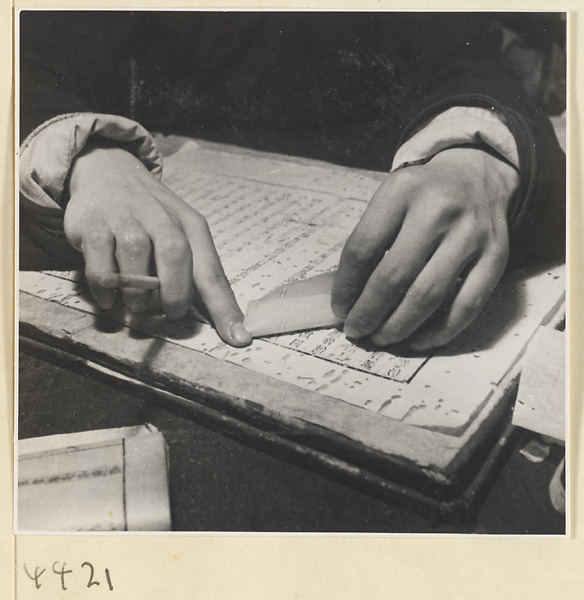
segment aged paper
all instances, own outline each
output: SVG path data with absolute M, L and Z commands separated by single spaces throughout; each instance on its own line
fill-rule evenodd
M 565 348 L 565 333 L 542 326 L 535 335 L 527 350 L 513 415 L 513 424 L 562 441 L 566 441 L 565 387 L 566 379 Z
M 152 315 L 133 318 L 121 307 L 104 313 L 94 304 L 81 274 L 74 272 L 20 273 L 20 288 L 23 292 L 88 313 L 98 312 L 148 334 L 237 365 L 340 400 L 393 419 L 456 434 L 464 430 L 520 356 L 538 326 L 556 312 L 562 301 L 565 286 L 564 267 L 558 264 L 520 276 L 511 272 L 496 289 L 480 317 L 452 344 L 430 356 L 395 355 L 391 350 L 366 348 L 351 342 L 337 328 L 325 328 L 255 339 L 250 347 L 239 349 L 225 345 L 210 326 L 200 322 L 195 315 L 170 323 L 158 313 L 154 298 Z M 165 183 L 207 218 L 227 274 L 244 313 L 250 301 L 286 283 L 329 272 L 336 267 L 344 243 L 378 185 L 380 177 L 331 166 L 307 165 L 263 155 L 248 155 L 202 147 L 191 140 L 165 161 Z
M 17 530 L 22 531 L 154 531 L 171 529 L 167 474 L 167 451 L 162 434 L 150 425 L 137 426 L 48 436 L 18 440 L 18 490 L 19 496 Z

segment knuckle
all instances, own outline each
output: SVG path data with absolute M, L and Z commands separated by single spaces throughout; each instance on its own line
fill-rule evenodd
M 186 218 L 190 224 L 193 229 L 200 234 L 210 234 L 210 230 L 208 222 L 206 218 L 196 210 L 192 209 L 187 212 Z
M 125 256 L 134 257 L 139 257 L 148 252 L 150 249 L 151 244 L 150 239 L 146 232 L 140 228 L 130 226 L 125 229 L 121 235 L 116 237 L 116 243 L 119 251 L 123 252 Z
M 99 226 L 91 226 L 81 235 L 83 247 L 102 247 L 111 242 L 111 234 L 105 227 Z
M 341 259 L 344 264 L 356 267 L 366 264 L 370 255 L 365 245 L 359 242 L 352 240 L 350 240 L 343 250 Z
M 434 307 L 440 304 L 444 297 L 444 291 L 441 285 L 437 281 L 433 280 L 417 279 L 412 285 L 408 291 L 408 295 L 415 304 L 422 309 Z
M 509 258 L 509 252 L 502 249 L 497 249 L 492 252 L 491 257 L 491 271 L 494 277 L 497 281 L 503 274 L 507 265 Z
M 409 277 L 408 271 L 396 266 L 385 269 L 382 276 L 371 279 L 370 283 L 373 294 L 383 297 L 394 296 L 403 296 L 407 291 L 407 284 Z
M 455 195 L 453 192 L 449 193 L 438 194 L 437 197 L 432 200 L 434 214 L 439 216 L 443 220 L 449 223 L 452 223 L 457 221 L 464 217 L 468 220 L 473 221 L 475 220 L 473 211 L 469 211 L 468 203 L 465 205 L 459 202 L 454 199 Z
M 80 228 L 78 226 L 71 218 L 69 218 L 67 213 L 65 213 L 63 224 L 65 236 L 70 242 L 74 242 L 79 243 L 81 236 Z
M 413 203 L 408 210 L 407 218 L 409 226 L 414 230 L 423 231 L 428 240 L 439 240 L 455 228 L 466 227 L 475 230 L 477 223 L 474 223 L 474 219 L 471 215 L 465 214 L 465 209 L 456 203 L 439 195 L 436 197 L 428 199 L 428 195 L 424 194 Z
M 492 235 L 492 228 L 476 215 L 472 212 L 469 212 L 465 216 L 457 226 L 457 231 L 464 245 L 483 246 L 485 241 Z
M 229 285 L 225 274 L 222 269 L 218 268 L 212 270 L 205 275 L 205 280 L 207 285 L 215 289 L 220 289 Z
M 492 254 L 495 264 L 502 265 L 506 265 L 509 258 L 510 250 L 508 238 L 506 235 L 505 238 L 501 240 L 497 243 L 493 245 Z
M 158 251 L 164 255 L 167 260 L 184 260 L 190 253 L 190 246 L 184 235 L 173 235 L 164 237 L 156 244 Z
M 389 177 L 379 189 L 379 192 L 398 197 L 402 197 L 409 194 L 417 194 L 418 189 L 423 189 L 422 179 L 423 173 L 419 166 L 411 166 L 408 168 L 404 168 L 394 172 Z
M 344 247 L 341 256 L 341 263 L 349 266 L 355 269 L 363 268 L 369 266 L 378 252 L 378 244 L 372 239 L 355 232 L 353 232 Z
M 477 296 L 473 296 L 465 299 L 459 302 L 459 307 L 460 319 L 462 323 L 467 323 L 474 319 L 478 315 L 482 308 L 484 304 L 484 299 Z

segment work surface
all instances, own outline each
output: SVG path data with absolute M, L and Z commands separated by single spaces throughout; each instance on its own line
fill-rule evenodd
M 547 489 L 554 470 L 563 453 L 557 447 L 542 464 L 533 464 L 519 454 L 518 449 L 524 445 L 526 439 L 518 440 L 510 450 L 509 457 L 496 472 L 495 481 L 474 519 L 470 522 L 445 524 L 427 519 L 388 504 L 340 483 L 245 445 L 227 436 L 153 405 L 145 398 L 136 398 L 91 379 L 22 353 L 20 359 L 20 410 L 19 429 L 23 437 L 132 425 L 151 422 L 162 431 L 169 447 L 170 496 L 173 528 L 180 531 L 230 531 L 442 533 L 456 532 L 477 533 L 556 534 L 564 532 L 564 518 L 553 511 Z
M 105 378 L 191 417 L 210 422 L 275 453 L 324 470 L 394 501 L 404 500 L 420 509 L 454 513 L 468 507 L 481 492 L 486 476 L 498 460 L 502 445 L 496 440 L 510 436 L 506 427 L 523 351 L 540 324 L 558 322 L 562 315 L 563 265 L 541 265 L 529 272 L 510 272 L 492 296 L 480 318 L 453 344 L 429 357 L 372 351 L 352 344 L 334 329 L 256 339 L 250 349 L 229 348 L 195 315 L 171 324 L 157 314 L 131 319 L 121 307 L 103 312 L 92 303 L 82 277 L 73 272 L 21 273 L 20 318 L 26 348 L 82 372 Z M 342 244 L 384 175 L 310 162 L 176 140 L 166 163 L 166 183 L 207 217 L 225 268 L 243 309 L 252 298 L 289 281 L 334 269 Z

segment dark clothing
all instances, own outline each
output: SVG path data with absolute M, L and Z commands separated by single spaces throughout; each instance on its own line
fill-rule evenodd
M 563 221 L 565 194 L 565 159 L 546 116 L 531 103 L 500 57 L 501 36 L 496 13 L 407 13 L 115 12 L 30 12 L 21 12 L 21 138 L 55 114 L 85 111 L 118 114 L 137 120 L 149 130 L 184 134 L 272 151 L 309 156 L 353 166 L 387 170 L 398 145 L 427 118 L 451 106 L 470 105 L 494 109 L 503 115 L 517 142 L 520 159 L 521 184 L 509 216 L 515 239 L 520 242 L 544 235 L 560 251 L 563 247 Z

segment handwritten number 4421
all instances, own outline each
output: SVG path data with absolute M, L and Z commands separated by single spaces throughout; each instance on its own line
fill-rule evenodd
M 59 561 L 55 561 L 52 566 L 52 573 L 60 578 L 61 589 L 65 591 L 68 589 L 66 585 L 67 576 L 73 573 L 73 569 L 66 569 L 66 562 L 60 563 Z M 97 578 L 93 564 L 86 561 L 81 564 L 81 569 L 85 572 L 86 580 L 86 587 L 90 588 L 94 586 L 100 586 L 102 582 Z M 27 576 L 34 582 L 36 589 L 40 589 L 42 585 L 41 580 L 47 569 L 36 566 L 32 572 L 24 562 L 24 570 Z M 109 570 L 110 569 L 104 568 L 105 581 L 110 591 L 113 591 L 113 586 Z

